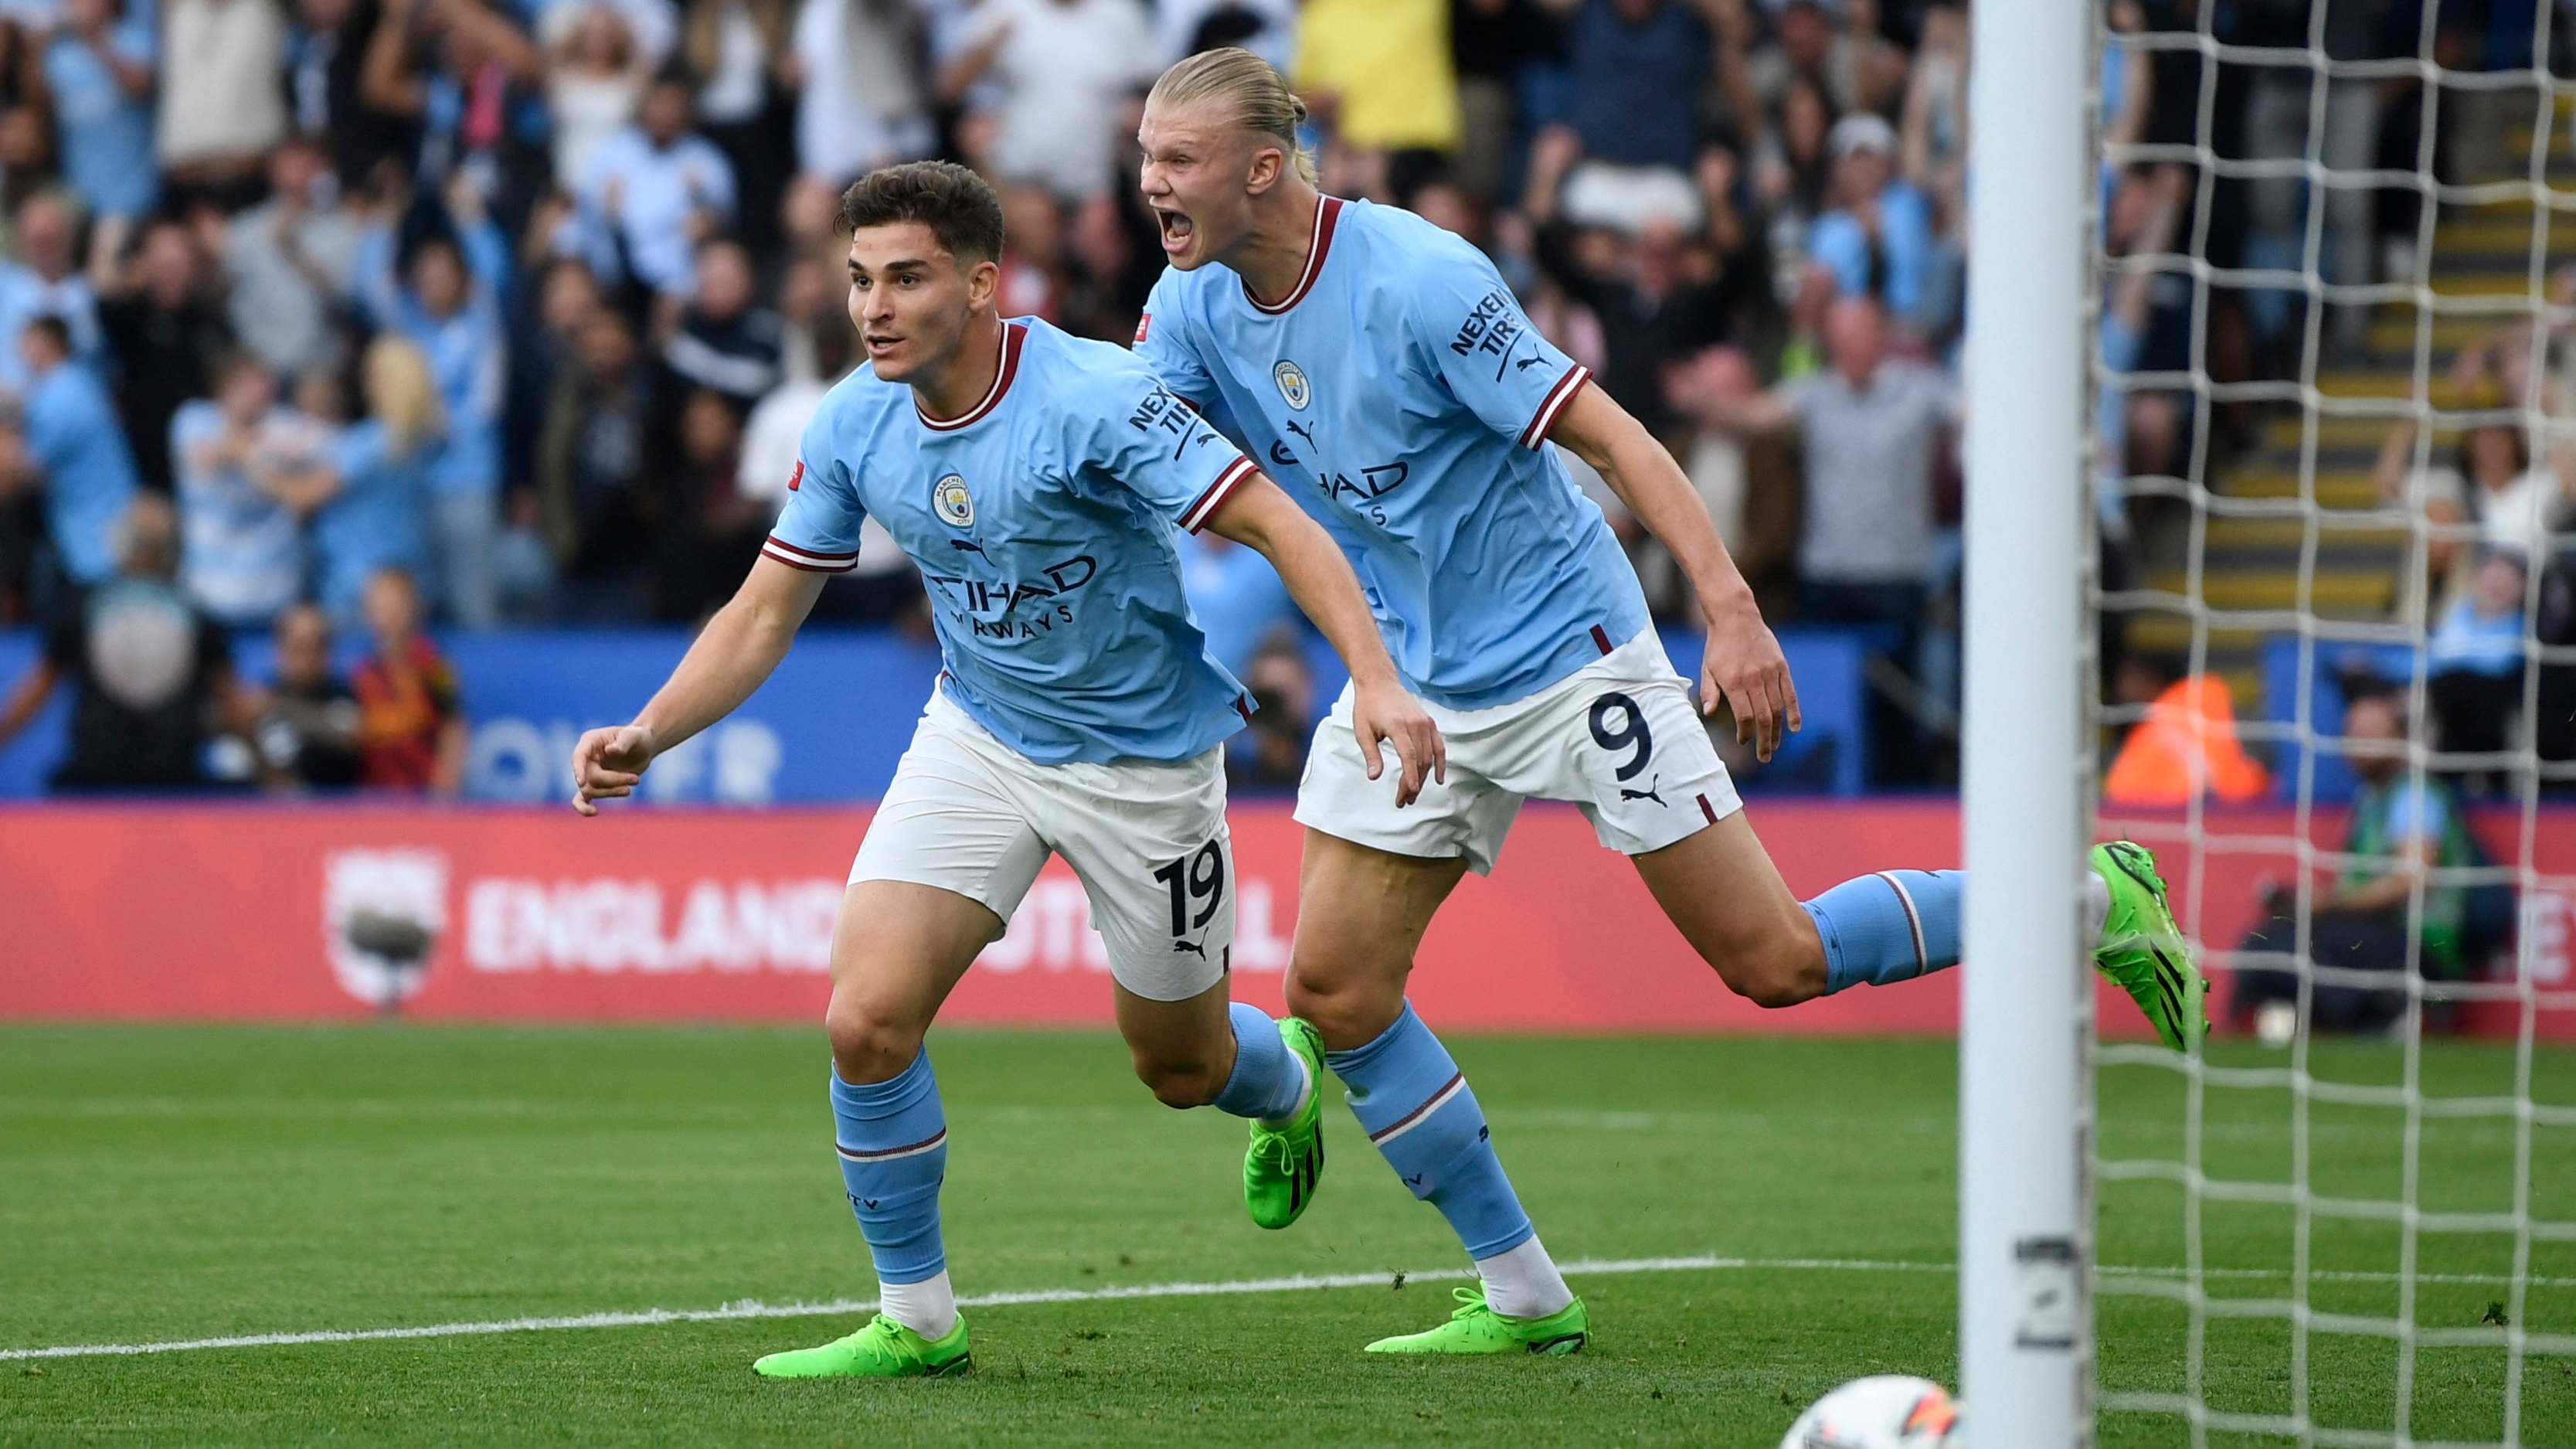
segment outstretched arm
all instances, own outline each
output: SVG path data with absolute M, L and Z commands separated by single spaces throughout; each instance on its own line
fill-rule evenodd
M 1757 436 L 1784 432 L 1796 425 L 1797 411 L 1785 393 L 1775 389 L 1742 397 L 1713 396 L 1705 400 L 1700 410 L 1705 422 L 1724 432 L 1741 436 Z M 1563 419 L 1550 435 L 1569 448 L 1582 452 L 1564 433 Z M 1580 396 L 1567 411 L 1568 419 L 1584 402 Z M 1594 400 L 1617 410 L 1617 405 L 1601 395 Z M 1598 393 L 1595 389 L 1586 388 L 1586 393 Z
M 1762 761 L 1771 759 L 1784 732 L 1800 729 L 1801 716 L 1793 682 L 1776 638 L 1761 618 L 1751 592 L 1726 549 L 1703 502 L 1669 452 L 1607 394 L 1587 382 L 1550 429 L 1550 437 L 1594 467 L 1634 515 L 1672 552 L 1697 594 L 1707 633 L 1701 696 L 1702 711 L 1713 714 L 1721 694 L 1735 707 L 1738 742 L 1750 741 Z
M 586 816 L 597 814 L 595 800 L 628 796 L 655 755 L 698 733 L 739 706 L 764 682 L 787 652 L 795 634 L 819 594 L 825 575 L 788 566 L 766 556 L 758 559 L 737 594 L 709 620 L 666 683 L 629 725 L 590 730 L 578 742 L 572 758 L 576 812 Z
M 1205 526 L 1221 535 L 1257 550 L 1271 562 L 1294 599 L 1327 638 L 1351 672 L 1354 684 L 1353 725 L 1372 780 L 1382 775 L 1379 740 L 1392 742 L 1402 769 L 1397 796 L 1398 807 L 1411 804 L 1428 778 L 1445 782 L 1445 743 L 1421 704 L 1405 692 L 1347 560 L 1327 533 L 1270 480 L 1256 472 L 1234 488 Z

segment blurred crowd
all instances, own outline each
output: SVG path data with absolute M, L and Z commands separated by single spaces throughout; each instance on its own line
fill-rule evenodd
M 1851 0 L 373 0 L 9 0 L 0 17 L 0 620 L 95 635 L 107 596 L 158 588 L 200 630 L 369 630 L 377 581 L 399 576 L 419 614 L 446 627 L 698 619 L 739 580 L 781 498 L 803 420 L 852 360 L 833 225 L 839 188 L 872 166 L 934 154 L 966 159 L 1003 187 L 1010 229 L 1002 307 L 1124 342 L 1161 264 L 1152 226 L 1133 193 L 1133 131 L 1144 89 L 1164 65 L 1200 47 L 1239 43 L 1280 65 L 1312 104 L 1328 190 L 1411 207 L 1488 248 L 1541 325 L 1675 445 L 1774 609 L 1875 626 L 1906 671 L 1934 619 L 1954 395 L 1942 363 L 1958 332 L 1965 22 L 1952 5 Z M 1290 705 L 1310 693 L 1277 586 L 1214 543 L 1192 561 L 1229 663 Z M 917 619 L 918 583 L 886 539 L 872 537 L 859 575 L 828 587 L 822 618 Z M 1680 571 L 1620 515 L 1660 612 L 1688 613 Z M 68 648 L 11 700 L 62 684 L 115 701 Z M 255 742 L 249 691 L 209 723 Z M 158 499 L 176 525 L 166 561 L 146 545 Z
M 1945 779 L 1956 730 L 1957 352 L 1962 317 L 1968 23 L 1954 0 L 0 0 L 0 622 L 58 623 L 120 574 L 139 499 L 169 499 L 178 525 L 170 588 L 212 626 L 264 630 L 305 605 L 340 632 L 366 629 L 370 580 L 399 572 L 424 616 L 446 627 L 696 619 L 731 592 L 782 498 L 802 424 L 852 358 L 834 224 L 839 188 L 872 166 L 940 154 L 977 166 L 1003 189 L 1009 226 L 1002 309 L 1123 343 L 1162 262 L 1132 182 L 1140 98 L 1161 67 L 1197 49 L 1232 43 L 1271 59 L 1309 102 L 1327 191 L 1408 207 L 1486 248 L 1540 327 L 1674 448 L 1773 619 L 1846 625 L 1868 640 L 1877 783 Z M 2258 154 L 2286 121 L 2278 87 L 2206 50 L 2124 45 L 2124 35 L 2208 28 L 2233 44 L 2306 43 L 2308 0 L 2111 0 L 2102 111 L 2114 141 L 2212 140 L 2221 154 Z M 2143 274 L 2104 289 L 2106 366 L 2155 373 L 2198 350 L 2212 375 L 2255 372 L 2287 323 L 2265 293 L 2229 293 L 2195 339 L 2189 282 Z M 2289 225 L 2262 185 L 2143 166 L 2103 174 L 2114 254 L 2201 235 L 2214 265 L 2254 264 Z M 1227 663 L 1245 673 L 1293 617 L 1281 592 L 1215 542 L 1190 562 Z M 2106 389 L 2106 517 L 2123 475 L 2172 473 L 2196 420 L 2170 393 Z M 827 586 L 821 619 L 919 622 L 918 581 L 882 533 L 869 537 L 858 574 Z M 2393 82 L 2333 87 L 2332 145 L 2394 155 L 2421 129 L 2422 98 Z M 2423 0 L 2331 0 L 2325 42 L 2334 54 L 2414 54 Z M 2359 277 L 2410 224 L 2391 193 L 2337 192 L 2329 252 Z M 1663 617 L 1695 617 L 1681 571 L 1592 478 Z M 2507 0 L 2443 10 L 2448 64 L 2515 64 L 2462 49 Z

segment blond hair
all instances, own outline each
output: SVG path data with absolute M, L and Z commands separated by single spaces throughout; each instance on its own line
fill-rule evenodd
M 382 423 L 388 435 L 389 451 L 396 457 L 406 456 L 443 431 L 441 404 L 427 359 L 417 346 L 401 336 L 380 333 L 365 349 L 362 365 L 369 414 Z
M 1308 119 L 1308 109 L 1274 68 L 1248 50 L 1226 46 L 1191 55 L 1166 70 L 1151 89 L 1147 104 L 1169 109 L 1214 99 L 1230 108 L 1234 123 L 1259 135 L 1279 141 L 1301 177 L 1312 185 L 1319 180 L 1313 153 L 1298 142 L 1297 128 Z

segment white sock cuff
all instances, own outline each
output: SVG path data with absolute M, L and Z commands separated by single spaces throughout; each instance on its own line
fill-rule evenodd
M 949 1273 L 944 1269 L 931 1278 L 908 1284 L 880 1284 L 879 1311 L 903 1326 L 933 1340 L 945 1337 L 955 1326 L 958 1314 Z
M 1476 1260 L 1474 1265 L 1484 1286 L 1487 1305 L 1495 1312 L 1510 1318 L 1539 1318 L 1558 1312 L 1572 1302 L 1573 1294 L 1535 1233 L 1520 1245 L 1488 1258 Z

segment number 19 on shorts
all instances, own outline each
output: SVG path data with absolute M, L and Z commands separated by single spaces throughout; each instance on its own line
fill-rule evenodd
M 1223 903 L 1227 882 L 1226 856 L 1221 839 L 1212 838 L 1195 852 L 1153 871 L 1153 878 L 1168 887 L 1172 936 L 1177 942 L 1206 927 Z

